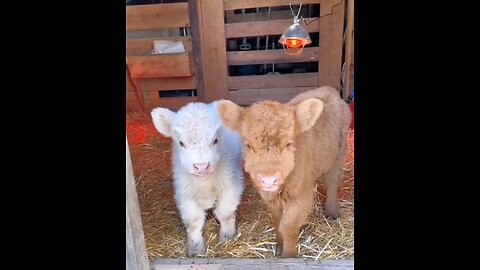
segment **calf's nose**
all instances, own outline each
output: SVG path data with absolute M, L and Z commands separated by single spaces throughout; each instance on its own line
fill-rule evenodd
M 193 165 L 195 173 L 206 173 L 208 168 L 209 168 L 210 164 L 210 162 L 206 163 L 194 163 Z
M 259 176 L 260 181 L 264 184 L 268 185 L 272 185 L 276 183 L 277 179 L 277 177 L 275 176 Z

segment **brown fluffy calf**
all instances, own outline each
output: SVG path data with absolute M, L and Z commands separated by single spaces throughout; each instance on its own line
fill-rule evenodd
M 275 228 L 277 245 L 275 250 L 283 257 L 295 257 L 300 228 L 306 221 L 314 202 L 314 188 L 316 179 L 323 176 L 327 189 L 327 197 L 325 205 L 325 215 L 335 218 L 339 217 L 339 209 L 337 195 L 347 145 L 346 139 L 351 117 L 350 111 L 347 105 L 340 97 L 337 90 L 331 87 L 323 87 L 297 95 L 290 102 L 283 104 L 272 101 L 260 101 L 244 109 L 230 101 L 224 100 L 218 104 L 217 111 L 220 119 L 227 128 L 240 133 L 243 143 L 244 168 L 250 175 L 254 185 L 259 192 L 272 215 Z

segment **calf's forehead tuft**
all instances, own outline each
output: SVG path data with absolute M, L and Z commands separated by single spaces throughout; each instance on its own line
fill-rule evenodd
M 220 125 L 219 120 L 213 108 L 207 104 L 201 103 L 190 103 L 179 110 L 176 117 L 172 123 L 173 128 L 179 132 L 184 136 L 201 139 L 203 138 L 207 139 L 212 136 L 217 129 Z
M 265 101 L 256 103 L 246 109 L 245 113 L 242 120 L 242 135 L 247 138 L 260 144 L 274 143 L 273 144 L 283 143 L 292 138 L 294 131 L 294 112 L 293 107 L 273 101 Z

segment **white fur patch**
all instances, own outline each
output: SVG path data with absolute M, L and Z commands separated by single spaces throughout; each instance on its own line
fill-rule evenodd
M 155 127 L 158 131 L 166 136 L 172 137 L 172 157 L 175 199 L 183 221 L 187 227 L 187 233 L 189 237 L 189 254 L 201 250 L 198 246 L 204 241 L 198 237 L 200 228 L 194 224 L 203 224 L 199 219 L 205 218 L 205 210 L 215 207 L 215 213 L 222 226 L 221 234 L 231 236 L 235 231 L 231 223 L 243 192 L 243 178 L 241 148 L 241 143 L 239 135 L 224 128 L 221 123 L 216 113 L 216 102 L 208 104 L 200 103 L 190 103 L 183 107 L 176 113 L 164 108 L 156 108 L 151 113 Z M 195 163 L 209 163 L 208 175 L 201 179 L 194 175 L 194 167 Z M 190 247 L 190 241 L 197 249 Z

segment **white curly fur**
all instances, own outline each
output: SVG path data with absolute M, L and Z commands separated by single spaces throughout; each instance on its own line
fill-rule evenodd
M 217 101 L 209 104 L 201 103 L 190 103 L 183 107 L 176 113 L 164 108 L 157 108 L 151 111 L 151 115 L 155 128 L 166 137 L 172 137 L 172 158 L 175 198 L 182 220 L 186 227 L 188 240 L 188 257 L 204 252 L 205 248 L 202 233 L 207 209 L 214 208 L 214 213 L 221 225 L 220 232 L 220 239 L 221 243 L 233 238 L 236 232 L 235 221 L 235 212 L 240 201 L 243 190 L 243 173 L 242 169 L 241 142 L 238 135 L 224 128 L 218 118 L 216 111 Z M 195 177 L 194 163 L 210 163 L 208 176 Z M 219 140 L 215 143 L 215 139 Z

